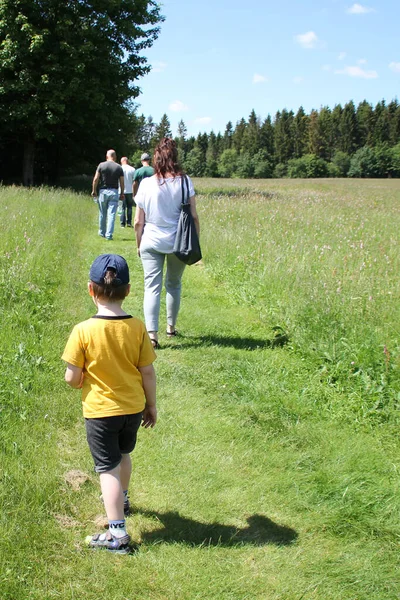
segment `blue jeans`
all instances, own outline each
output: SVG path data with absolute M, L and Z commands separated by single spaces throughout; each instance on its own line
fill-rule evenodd
M 132 225 L 132 208 L 136 205 L 133 199 L 133 193 L 125 193 L 125 199 L 123 200 L 122 211 L 120 218 L 120 222 L 123 227 L 125 224 Z
M 99 205 L 99 234 L 107 239 L 111 240 L 113 235 L 115 221 L 118 205 L 119 194 L 118 193 L 118 189 L 113 189 L 109 188 L 107 189 L 101 189 L 99 192 L 98 207 Z

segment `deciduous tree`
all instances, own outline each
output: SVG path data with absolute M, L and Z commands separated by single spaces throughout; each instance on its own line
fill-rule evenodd
M 129 122 L 129 101 L 138 95 L 137 79 L 149 70 L 142 52 L 152 44 L 158 33 L 157 24 L 161 19 L 158 5 L 153 1 L 141 0 L 79 0 L 32 0 L 26 1 L 0 0 L 0 120 L 2 137 L 10 141 L 19 140 L 24 146 L 23 179 L 25 184 L 33 184 L 35 146 L 45 140 L 58 146 L 80 140 L 80 145 L 105 144 L 111 131 L 118 130 Z

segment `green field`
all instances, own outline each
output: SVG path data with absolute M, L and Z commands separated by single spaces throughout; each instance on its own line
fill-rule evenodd
M 0 238 L 0 353 L 1 485 L 0 600 L 212 600 L 345 600 L 398 599 L 400 595 L 399 426 L 400 285 L 399 280 L 400 180 L 270 180 L 266 181 L 198 180 L 196 186 L 202 230 L 203 263 L 186 269 L 178 339 L 165 340 L 163 319 L 157 361 L 159 422 L 153 431 L 142 430 L 133 456 L 134 468 L 130 494 L 135 511 L 128 519 L 128 529 L 138 548 L 134 554 L 124 557 L 86 549 L 82 541 L 104 522 L 98 482 L 86 444 L 79 392 L 66 387 L 60 355 L 73 324 L 93 314 L 94 307 L 85 289 L 90 264 L 97 254 L 113 251 L 126 257 L 131 267 L 132 292 L 126 303 L 127 310 L 141 317 L 143 290 L 141 263 L 136 256 L 132 230 L 116 228 L 115 242 L 107 242 L 97 236 L 97 208 L 89 197 L 65 191 L 0 187 L 2 234 Z

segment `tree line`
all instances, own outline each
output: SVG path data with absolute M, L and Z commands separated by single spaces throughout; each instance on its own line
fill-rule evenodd
M 337 103 L 332 110 L 326 106 L 307 114 L 301 106 L 296 113 L 286 109 L 277 112 L 273 118 L 269 115 L 263 120 L 252 110 L 247 120 L 243 118 L 233 126 L 232 122 L 227 123 L 224 133 L 199 133 L 197 137 L 188 135 L 184 120 L 180 121 L 175 139 L 178 145 L 181 163 L 188 174 L 198 177 L 226 177 L 255 178 L 290 177 L 400 177 L 400 105 L 395 98 L 388 105 L 383 99 L 374 106 L 365 100 L 356 105 L 351 100 L 343 106 Z M 136 162 L 141 148 L 153 149 L 162 136 L 172 136 L 169 118 L 165 113 L 157 125 L 151 117 L 139 116 L 136 121 L 136 129 L 133 142 L 137 149 L 132 158 Z

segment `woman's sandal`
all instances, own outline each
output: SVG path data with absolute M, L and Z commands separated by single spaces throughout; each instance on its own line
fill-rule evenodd
M 150 338 L 150 340 L 152 344 L 154 350 L 156 350 L 160 349 L 160 345 L 158 341 L 159 340 L 153 339 L 155 338 Z
M 170 338 L 175 337 L 179 335 L 177 330 L 176 329 L 172 332 L 166 331 L 166 334 L 168 338 Z

